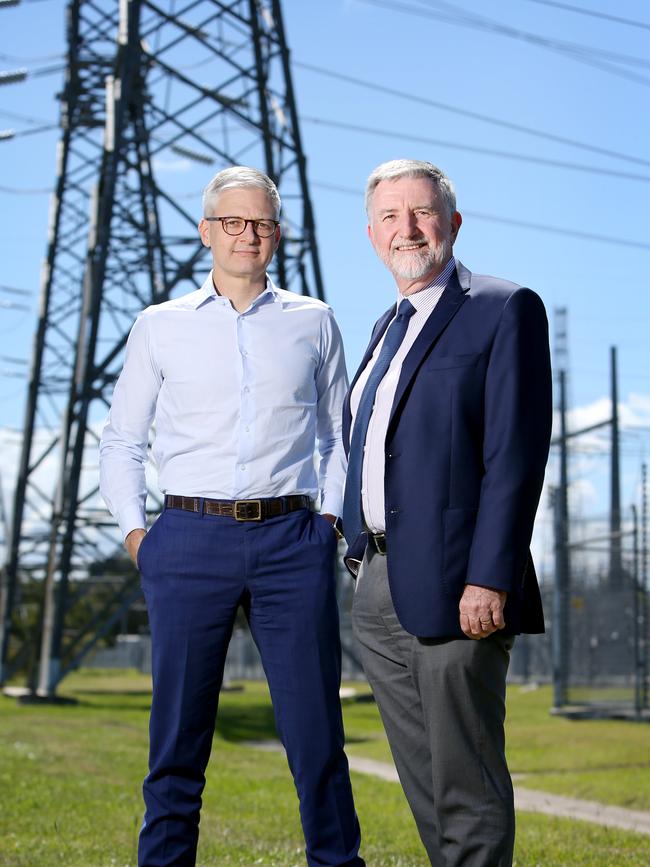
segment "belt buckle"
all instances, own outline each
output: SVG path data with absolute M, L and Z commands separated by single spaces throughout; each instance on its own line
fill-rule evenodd
M 378 554 L 382 556 L 386 556 L 386 538 L 385 534 L 373 534 L 373 538 L 374 546 Z
M 241 522 L 252 521 L 262 521 L 262 499 L 255 499 L 253 500 L 234 500 L 234 516 L 236 520 Z M 256 513 L 252 511 L 256 507 Z

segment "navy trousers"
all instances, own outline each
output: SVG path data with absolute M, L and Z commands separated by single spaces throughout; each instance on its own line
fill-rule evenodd
M 359 855 L 360 832 L 352 798 L 339 697 L 341 654 L 335 586 L 335 533 L 326 519 L 305 509 L 261 522 L 238 522 L 232 518 L 165 509 L 141 544 L 138 557 L 152 636 L 153 695 L 150 722 L 149 773 L 144 782 L 145 817 L 139 840 L 139 867 L 188 867 L 195 864 L 204 773 L 210 754 L 227 649 L 239 603 L 246 604 L 252 634 L 260 653 L 271 692 L 277 730 L 284 746 L 297 791 L 308 866 L 364 865 Z

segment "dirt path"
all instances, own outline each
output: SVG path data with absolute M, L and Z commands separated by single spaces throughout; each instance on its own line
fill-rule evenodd
M 604 826 L 650 835 L 650 812 L 638 811 L 529 789 L 515 784 L 515 805 L 517 810 L 541 813 L 576 820 L 588 821 Z M 356 756 L 348 756 L 350 768 L 356 772 L 371 775 L 386 781 L 399 782 L 396 770 L 392 764 Z M 274 752 L 284 752 L 280 743 L 275 741 L 248 742 L 249 747 Z

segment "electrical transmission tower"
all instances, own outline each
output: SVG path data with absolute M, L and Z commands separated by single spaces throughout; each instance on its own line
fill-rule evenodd
M 59 681 L 110 628 L 139 595 L 139 578 L 124 555 L 117 528 L 104 509 L 98 494 L 97 445 L 130 327 L 142 307 L 197 288 L 209 267 L 196 231 L 201 190 L 210 173 L 241 162 L 264 169 L 277 182 L 284 201 L 283 241 L 276 257 L 275 274 L 281 286 L 322 298 L 323 294 L 307 181 L 279 0 L 197 0 L 183 4 L 170 0 L 117 0 L 94 4 L 91 0 L 71 0 L 67 8 L 68 66 L 61 102 L 61 136 L 46 258 L 42 274 L 40 316 L 34 344 L 20 463 L 5 570 L 2 619 L 0 623 L 1 682 L 26 665 L 32 672 L 31 686 L 43 697 L 53 694 Z M 15 612 L 23 585 L 37 583 L 42 591 L 41 621 L 32 633 L 18 637 Z M 84 609 L 84 597 L 98 575 L 111 580 L 100 611 Z

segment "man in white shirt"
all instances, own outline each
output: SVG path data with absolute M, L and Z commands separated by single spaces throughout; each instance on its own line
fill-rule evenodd
M 128 553 L 139 568 L 151 625 L 153 678 L 149 770 L 143 787 L 146 810 L 139 843 L 139 867 L 195 865 L 204 772 L 209 758 L 226 653 L 238 607 L 244 607 L 267 674 L 278 729 L 297 787 L 308 865 L 364 865 L 358 854 L 360 834 L 351 792 L 340 705 L 340 645 L 335 587 L 336 518 L 341 512 L 345 460 L 341 442 L 341 408 L 347 385 L 341 336 L 328 305 L 275 287 L 265 273 L 280 241 L 280 197 L 272 180 L 257 170 L 235 166 L 218 173 L 205 190 L 199 232 L 213 259 L 213 270 L 199 291 L 146 309 L 133 326 L 100 448 L 100 489 L 122 531 Z M 146 533 L 144 468 L 149 431 L 155 420 L 154 452 L 165 509 Z M 316 444 L 321 458 L 318 478 L 313 457 Z M 311 507 L 320 496 L 320 515 Z

